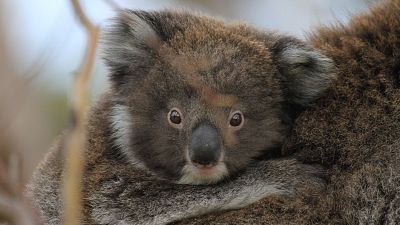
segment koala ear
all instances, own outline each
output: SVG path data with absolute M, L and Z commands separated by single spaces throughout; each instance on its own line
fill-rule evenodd
M 106 28 L 102 34 L 101 43 L 101 48 L 104 60 L 111 71 L 111 80 L 114 82 L 119 83 L 123 82 L 126 75 L 132 71 L 135 71 L 135 74 L 139 74 L 144 70 L 150 68 L 153 63 L 155 58 L 154 53 L 161 41 L 154 24 L 154 15 L 151 13 L 143 11 L 136 11 L 122 10 L 118 12 L 117 17 L 112 20 L 110 25 Z
M 289 102 L 304 106 L 319 97 L 321 93 L 329 87 L 335 77 L 335 67 L 333 61 L 329 58 L 316 50 L 313 49 L 305 43 L 294 38 L 286 37 L 282 37 L 272 46 L 273 57 L 282 76 L 282 83 L 286 97 Z

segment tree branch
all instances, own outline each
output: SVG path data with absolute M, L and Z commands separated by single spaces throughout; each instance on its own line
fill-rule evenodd
M 87 110 L 87 104 L 86 100 L 87 94 L 87 85 L 90 78 L 95 57 L 99 33 L 98 27 L 94 26 L 84 13 L 78 1 L 79 0 L 71 0 L 74 11 L 78 18 L 81 24 L 85 29 L 87 33 L 87 44 L 85 56 L 82 62 L 81 69 L 78 75 L 75 79 L 72 95 L 72 126 L 68 136 L 66 147 L 65 164 L 64 192 L 64 208 L 63 223 L 70 225 L 78 225 L 81 217 L 82 209 L 81 203 L 82 197 L 81 187 L 84 164 L 84 153 L 86 137 L 86 133 L 85 126 Z

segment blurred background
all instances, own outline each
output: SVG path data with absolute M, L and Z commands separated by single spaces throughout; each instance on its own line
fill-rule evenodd
M 52 139 L 62 131 L 67 125 L 68 119 L 69 95 L 74 75 L 80 66 L 86 43 L 85 32 L 76 19 L 69 0 L 0 0 L 0 156 L 7 148 L 18 152 L 23 159 L 24 164 L 23 179 L 28 179 L 37 163 L 44 155 L 50 145 Z M 302 38 L 315 27 L 319 25 L 327 25 L 339 22 L 346 23 L 349 17 L 366 9 L 373 2 L 369 0 L 260 0 L 144 0 L 81 0 L 84 11 L 95 24 L 102 27 L 107 23 L 107 19 L 113 16 L 115 4 L 122 8 L 153 10 L 168 8 L 183 8 L 198 11 L 232 20 L 246 21 L 260 28 L 277 30 L 298 36 Z M 106 78 L 107 72 L 98 55 L 96 60 L 90 84 L 90 100 L 93 101 L 107 86 Z

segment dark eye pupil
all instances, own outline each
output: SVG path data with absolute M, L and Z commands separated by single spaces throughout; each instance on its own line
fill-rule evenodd
M 175 124 L 180 124 L 181 122 L 181 118 L 179 112 L 175 111 L 177 110 L 172 110 L 170 114 L 170 121 Z
M 239 126 L 242 122 L 242 117 L 240 113 L 235 113 L 232 117 L 230 121 L 230 125 L 233 126 Z

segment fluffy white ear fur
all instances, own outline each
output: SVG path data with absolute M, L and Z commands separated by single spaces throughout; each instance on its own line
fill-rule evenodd
M 290 101 L 302 105 L 306 105 L 320 96 L 321 93 L 329 87 L 336 76 L 334 63 L 331 59 L 297 40 L 292 42 L 288 42 L 277 51 L 276 59 L 281 72 L 283 76 L 282 80 L 283 86 Z
M 144 19 L 143 15 L 141 16 L 140 12 L 125 10 L 118 11 L 118 16 L 112 20 L 111 24 L 108 27 L 102 34 L 101 40 L 102 42 L 102 49 L 103 57 L 110 67 L 117 67 L 121 65 L 135 65 L 135 63 L 140 63 L 149 59 L 150 53 L 150 49 L 154 47 L 153 45 L 159 42 L 159 38 L 156 32 L 150 24 Z
M 131 163 L 139 168 L 146 169 L 145 165 L 139 160 L 138 160 L 134 154 L 134 152 L 131 148 L 131 142 L 130 138 L 132 135 L 133 130 L 132 129 L 132 116 L 130 115 L 128 107 L 124 105 L 118 104 L 113 106 L 110 117 L 112 134 L 112 138 L 116 147 L 122 151 Z

